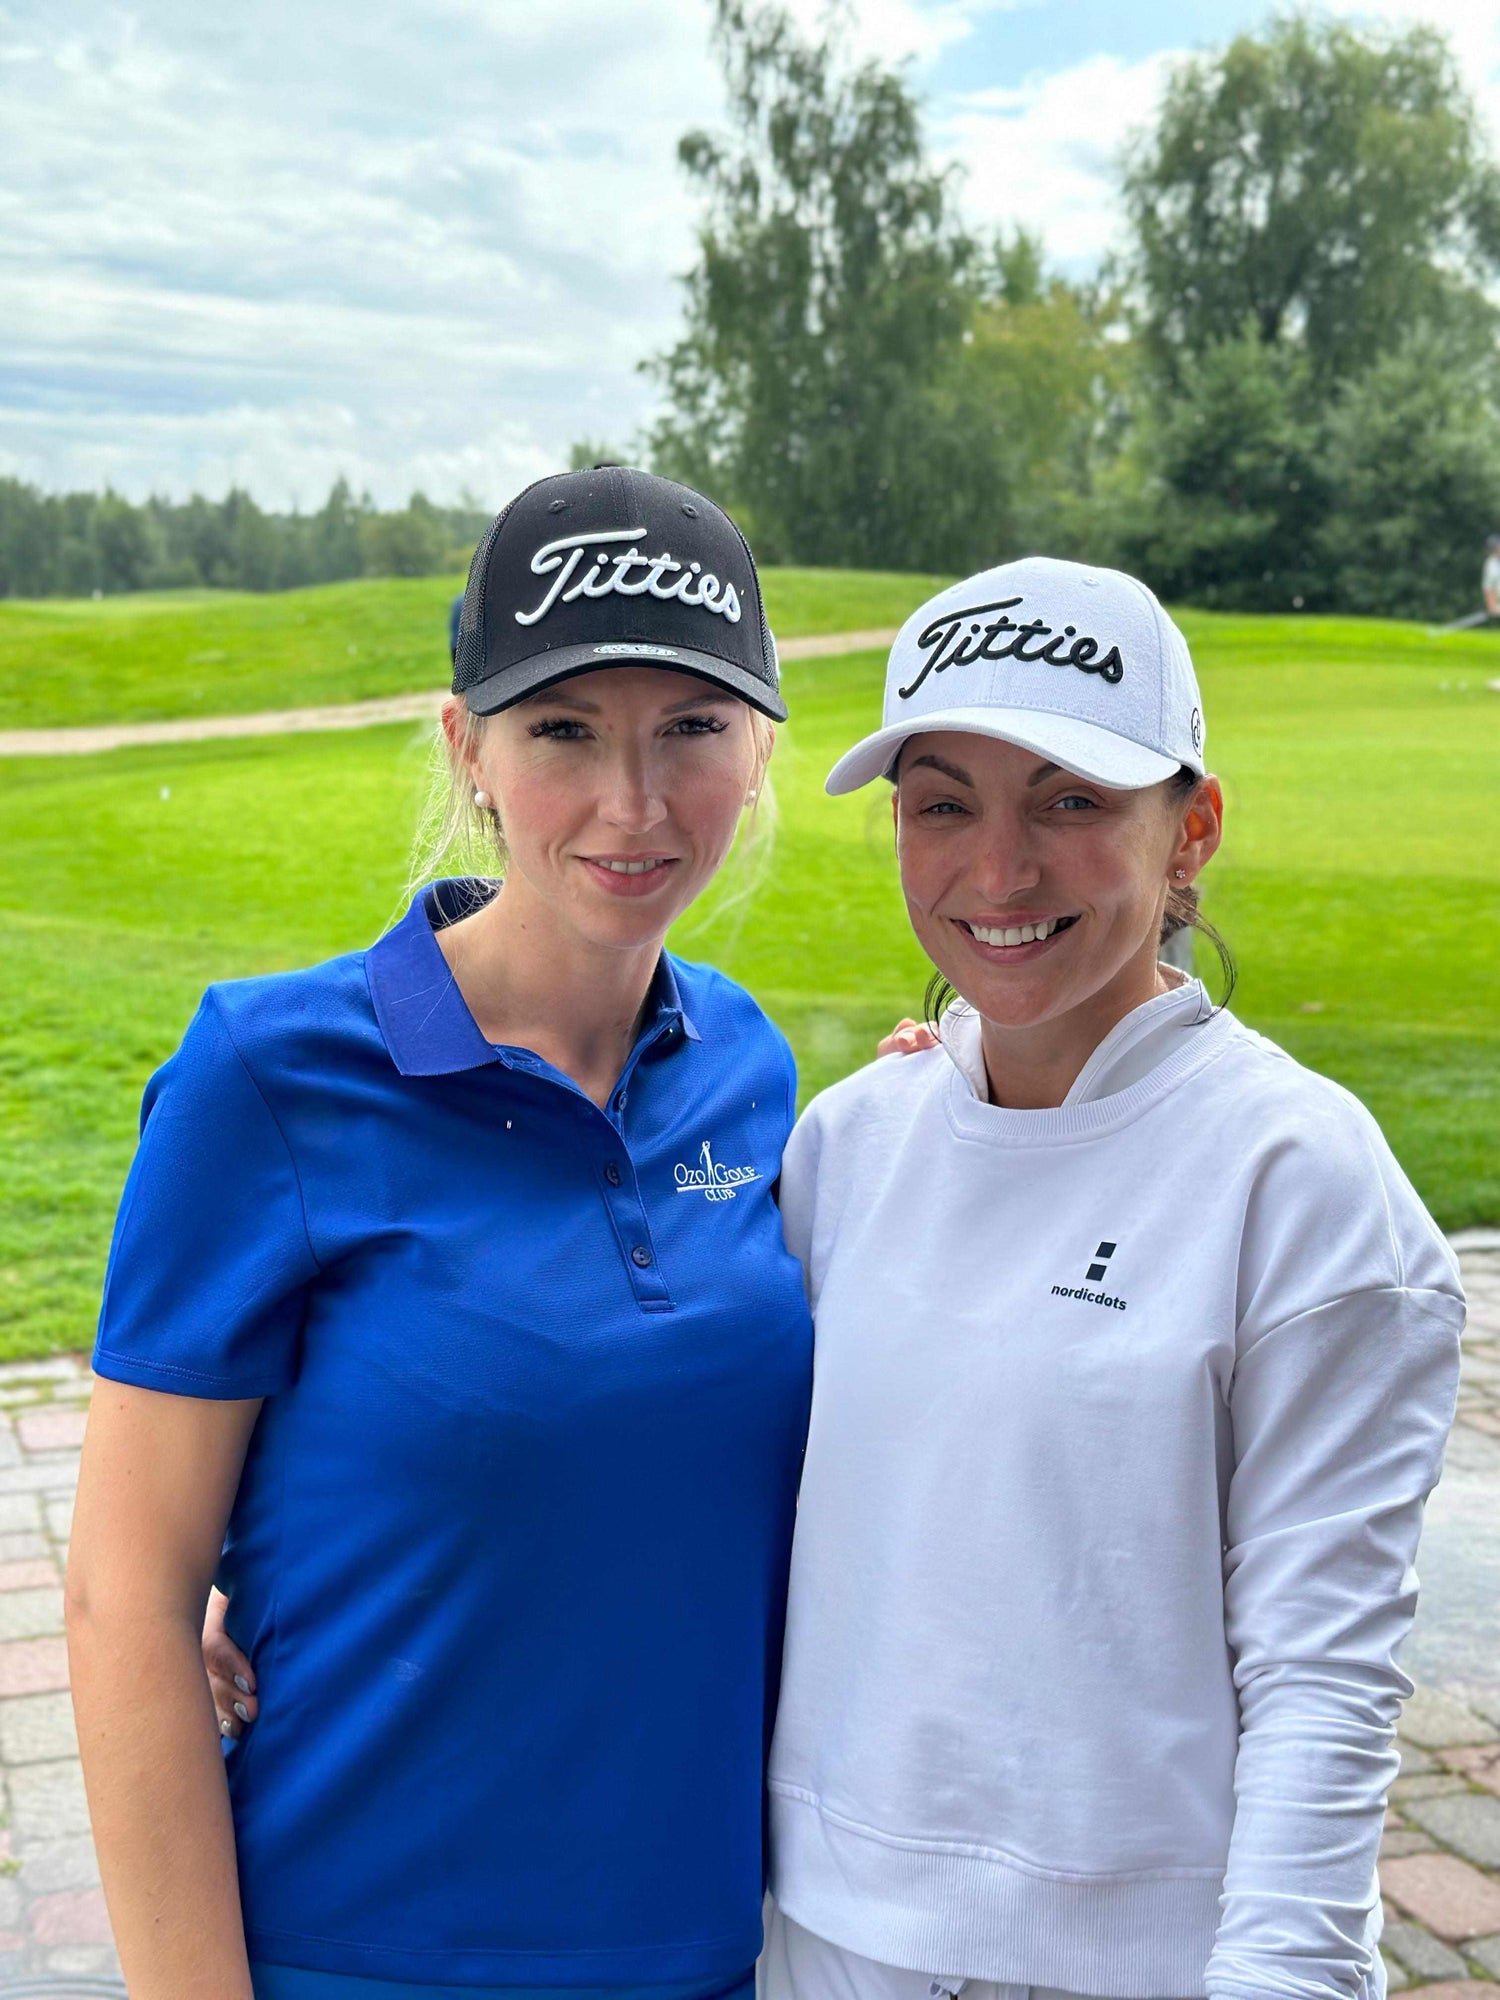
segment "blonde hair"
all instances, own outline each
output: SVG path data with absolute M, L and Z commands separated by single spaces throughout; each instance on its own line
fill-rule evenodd
M 490 718 L 470 711 L 464 704 L 462 729 L 456 746 L 440 727 L 431 742 L 428 792 L 418 820 L 408 871 L 407 900 L 411 901 L 425 884 L 448 874 L 496 880 L 504 874 L 507 852 L 498 810 L 477 805 L 471 767 L 480 750 Z M 756 758 L 748 803 L 731 858 L 737 875 L 743 878 L 715 905 L 714 918 L 748 899 L 763 879 L 773 842 L 778 809 L 768 772 L 776 732 L 769 718 L 753 708 L 749 710 Z

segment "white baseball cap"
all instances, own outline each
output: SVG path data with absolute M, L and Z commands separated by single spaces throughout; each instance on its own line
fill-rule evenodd
M 1163 781 L 1185 766 L 1202 776 L 1205 735 L 1199 690 L 1186 640 L 1147 586 L 1122 572 L 1044 557 L 1029 557 L 993 568 L 943 590 L 907 619 L 890 651 L 882 727 L 841 756 L 825 783 L 829 794 L 848 793 L 891 771 L 903 742 L 915 734 L 949 730 L 991 736 L 1026 748 L 1071 772 L 1112 788 L 1138 789 Z

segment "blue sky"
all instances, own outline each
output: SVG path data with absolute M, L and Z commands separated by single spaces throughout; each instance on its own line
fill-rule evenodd
M 419 487 L 444 500 L 465 490 L 494 505 L 586 436 L 624 446 L 650 413 L 653 391 L 635 364 L 671 339 L 680 309 L 674 278 L 691 261 L 693 206 L 673 153 L 683 128 L 716 119 L 720 100 L 708 42 L 709 0 L 613 0 L 609 9 L 551 8 L 527 0 L 263 0 L 207 9 L 197 0 L 0 0 L 0 470 L 54 489 L 110 483 L 132 496 L 247 486 L 268 505 L 316 505 L 339 472 L 389 504 Z M 851 0 L 860 47 L 911 64 L 936 154 L 964 167 L 964 204 L 975 223 L 1026 222 L 1066 270 L 1090 270 L 1115 238 L 1114 164 L 1127 133 L 1148 119 L 1172 60 L 1267 18 L 1258 0 L 1144 0 L 1130 7 L 1085 0 Z M 1453 32 L 1470 86 L 1500 128 L 1500 14 L 1459 0 L 1388 0 L 1362 11 L 1387 21 L 1432 20 Z M 792 0 L 813 21 L 820 0 Z

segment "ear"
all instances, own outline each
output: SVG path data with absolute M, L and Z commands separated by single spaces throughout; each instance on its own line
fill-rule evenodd
M 455 758 L 459 758 L 462 753 L 462 744 L 466 721 L 466 705 L 458 696 L 451 696 L 443 701 L 439 717 L 441 729 Z
M 1175 881 L 1177 869 L 1183 869 L 1188 884 L 1195 879 L 1218 849 L 1222 838 L 1224 805 L 1222 789 L 1216 776 L 1209 774 L 1200 780 L 1183 808 L 1177 839 L 1169 860 L 1169 869 Z
M 467 706 L 460 697 L 450 697 L 443 703 L 440 713 L 440 722 L 455 768 L 462 765 L 477 788 L 482 784 L 482 776 L 473 758 L 466 751 L 469 717 Z

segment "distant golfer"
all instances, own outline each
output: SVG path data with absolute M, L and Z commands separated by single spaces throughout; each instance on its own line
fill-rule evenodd
M 1500 619 L 1500 533 L 1492 533 L 1486 539 L 1486 552 L 1481 574 L 1482 608 L 1455 619 L 1442 626 L 1428 628 L 1429 636 L 1441 636 L 1474 629 Z

